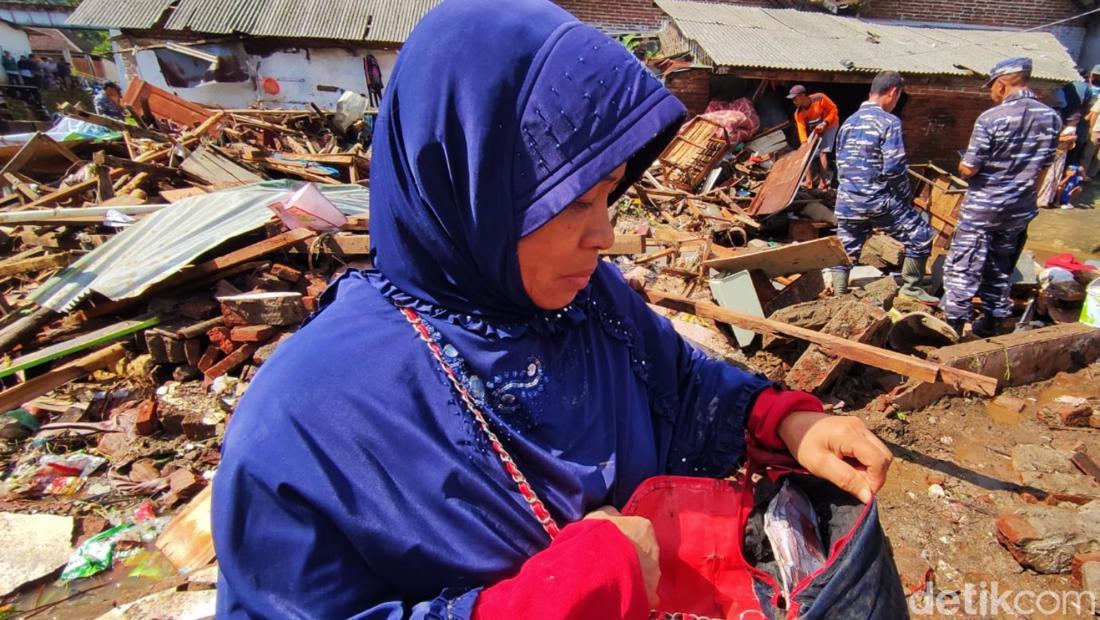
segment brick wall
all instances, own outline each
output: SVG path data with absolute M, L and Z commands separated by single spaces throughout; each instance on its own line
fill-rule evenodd
M 710 85 L 711 71 L 706 68 L 689 68 L 671 73 L 665 77 L 665 85 L 687 108 L 690 115 L 701 114 L 707 107 L 710 97 Z
M 973 24 L 1006 28 L 1023 28 L 1039 26 L 1084 12 L 1074 0 L 870 0 L 860 11 L 860 16 L 869 18 Z M 1068 24 L 1080 26 L 1084 25 L 1084 18 Z
M 903 123 L 903 132 L 907 153 L 911 163 L 922 163 L 931 160 L 946 164 L 955 164 L 959 160 L 955 152 L 967 148 L 974 122 L 981 113 L 992 106 L 993 102 L 984 91 L 953 89 L 943 89 L 932 87 L 907 87 L 908 99 L 900 115 Z

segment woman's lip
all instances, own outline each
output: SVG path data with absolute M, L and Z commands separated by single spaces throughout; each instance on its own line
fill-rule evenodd
M 587 271 L 585 272 L 580 272 L 563 276 L 562 278 L 572 284 L 576 288 L 580 289 L 586 287 L 593 273 Z

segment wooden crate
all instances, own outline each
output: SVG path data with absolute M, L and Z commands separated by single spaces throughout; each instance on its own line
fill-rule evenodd
M 726 130 L 719 124 L 700 116 L 687 123 L 659 157 L 664 185 L 691 193 L 704 180 L 706 176 L 731 148 Z

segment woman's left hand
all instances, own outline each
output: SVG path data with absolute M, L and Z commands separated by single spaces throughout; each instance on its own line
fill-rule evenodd
M 889 449 L 869 431 L 860 419 L 848 416 L 838 416 L 815 412 L 795 412 L 784 418 L 778 428 L 778 434 L 797 461 L 811 473 L 827 480 L 852 494 L 865 503 L 869 503 L 874 495 L 883 485 L 893 457 Z

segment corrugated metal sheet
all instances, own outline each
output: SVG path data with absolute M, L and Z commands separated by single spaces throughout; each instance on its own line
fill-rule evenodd
M 158 21 L 165 10 L 172 4 L 173 0 L 87 0 L 79 5 L 66 21 L 67 25 L 106 28 L 116 28 L 141 29 L 150 28 Z
M 256 36 L 367 41 L 398 44 L 404 42 L 416 23 L 443 0 L 179 0 L 165 23 L 165 29 L 213 34 L 237 33 Z M 84 0 L 68 22 L 73 25 L 141 29 L 152 27 L 174 0 Z
M 138 221 L 46 282 L 32 294 L 31 301 L 60 312 L 67 311 L 93 291 L 115 300 L 137 296 L 148 287 L 178 272 L 196 258 L 229 239 L 257 229 L 273 217 L 273 212 L 266 206 L 281 199 L 301 184 L 287 181 L 269 181 L 263 183 L 187 198 Z M 319 186 L 324 195 L 346 214 L 368 213 L 369 207 L 369 191 L 357 185 Z
M 857 19 L 789 9 L 767 9 L 680 0 L 657 0 L 658 6 L 670 16 L 685 38 L 696 43 L 716 66 L 729 67 L 819 71 L 875 71 L 890 69 L 909 74 L 958 75 L 986 74 L 995 63 L 1008 57 L 1023 55 L 1031 57 L 1034 63 L 1033 76 L 1040 79 L 1071 81 L 1079 79 L 1073 58 L 1051 33 L 965 29 L 929 28 L 880 24 Z

